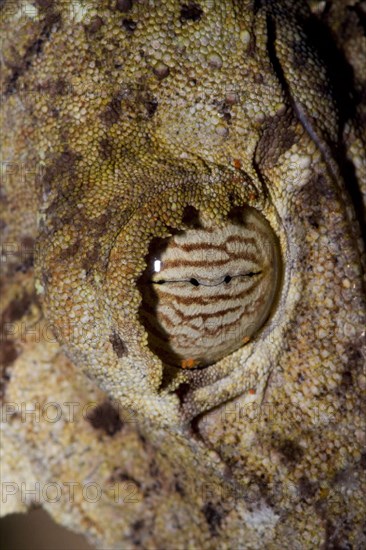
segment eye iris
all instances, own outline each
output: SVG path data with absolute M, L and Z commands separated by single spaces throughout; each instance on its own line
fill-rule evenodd
M 150 252 L 148 268 L 139 285 L 142 295 L 141 319 L 149 334 L 149 346 L 166 363 L 176 366 L 191 368 L 212 364 L 245 344 L 267 319 L 278 287 L 280 261 L 278 247 L 270 227 L 263 216 L 251 208 L 244 208 L 240 222 L 228 220 L 225 226 L 215 226 L 206 222 L 197 227 L 171 237 L 160 251 L 158 259 L 156 249 Z

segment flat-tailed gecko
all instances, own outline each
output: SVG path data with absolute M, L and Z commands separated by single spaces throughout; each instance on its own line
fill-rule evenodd
M 365 188 L 364 112 L 362 63 L 366 55 L 363 2 L 311 2 L 285 0 L 199 1 L 190 2 L 141 0 L 54 2 L 2 2 L 3 69 L 2 100 L 4 214 L 2 218 L 4 283 L 3 329 L 6 489 L 6 511 L 26 509 L 20 482 L 41 484 L 40 502 L 58 521 L 86 534 L 99 548 L 364 548 L 365 437 L 362 398 L 366 385 L 362 225 Z M 61 488 L 61 497 L 54 501 L 41 492 L 49 483 Z M 23 404 L 40 408 L 38 421 L 23 415 Z M 89 482 L 101 492 L 95 500 L 84 490 Z M 60 415 L 51 423 L 49 402 Z M 70 498 L 70 482 L 79 496 Z

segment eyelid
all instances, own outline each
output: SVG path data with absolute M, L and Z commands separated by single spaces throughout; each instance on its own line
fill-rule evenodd
M 176 367 L 191 368 L 204 367 L 214 363 L 246 344 L 265 322 L 269 315 L 279 285 L 280 258 L 278 245 L 270 225 L 260 213 L 249 207 L 244 207 L 242 223 L 228 219 L 225 224 L 217 225 L 203 221 L 193 228 L 178 232 L 162 242 L 156 243 L 147 259 L 146 276 L 142 277 L 139 286 L 142 296 L 140 319 L 148 333 L 149 346 L 165 363 Z

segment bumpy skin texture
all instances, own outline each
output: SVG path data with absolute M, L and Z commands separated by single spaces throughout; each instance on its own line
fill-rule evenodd
M 97 503 L 81 496 L 71 500 L 65 491 L 56 503 L 44 498 L 42 504 L 58 521 L 86 534 L 96 546 L 112 548 L 364 548 L 365 432 L 362 398 L 366 387 L 364 337 L 365 315 L 361 231 L 365 182 L 363 57 L 365 53 L 362 2 L 306 3 L 295 1 L 154 2 L 122 0 L 66 4 L 43 1 L 34 4 L 6 3 L 2 6 L 4 167 L 3 264 L 5 269 L 3 311 L 5 410 L 9 412 L 4 421 L 5 457 L 4 480 L 19 483 L 97 483 L 103 494 Z M 201 370 L 164 369 L 148 346 L 148 338 L 139 320 L 140 295 L 136 286 L 151 238 L 182 227 L 182 211 L 190 203 L 219 225 L 231 207 L 247 204 L 259 210 L 270 223 L 280 243 L 283 264 L 282 289 L 268 324 L 247 344 L 218 363 Z M 57 422 L 24 420 L 14 404 L 58 402 L 64 413 Z M 67 402 L 100 403 L 88 417 L 77 414 L 71 423 L 65 413 Z M 131 482 L 135 499 L 116 496 L 110 485 Z M 5 502 L 4 512 L 26 509 L 19 493 Z M 110 400 L 129 411 L 126 419 L 114 412 Z

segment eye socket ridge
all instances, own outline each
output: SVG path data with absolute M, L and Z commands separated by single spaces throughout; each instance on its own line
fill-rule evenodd
M 213 287 L 218 286 L 222 284 L 229 284 L 232 279 L 242 277 L 253 277 L 261 274 L 263 271 L 251 272 L 235 275 L 227 275 L 220 281 L 216 283 L 208 284 L 200 281 L 193 277 L 189 279 L 166 280 L 162 279 L 157 281 L 150 280 L 149 282 L 152 284 L 159 285 L 173 283 L 184 282 L 192 284 L 194 286 L 200 286 Z

